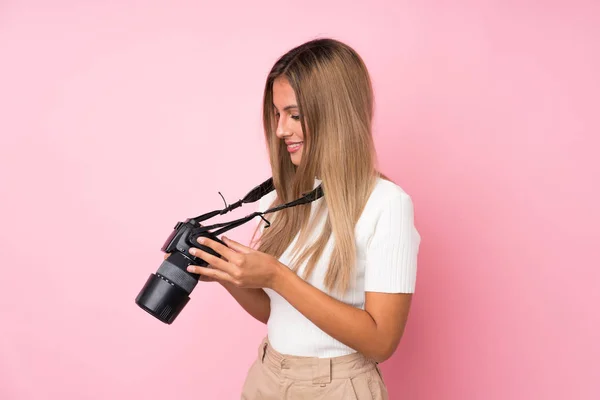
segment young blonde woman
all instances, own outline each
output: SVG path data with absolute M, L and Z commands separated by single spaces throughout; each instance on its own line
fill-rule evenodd
M 202 280 L 220 282 L 249 314 L 268 326 L 268 334 L 259 347 L 258 356 L 249 371 L 242 390 L 242 399 L 388 399 L 387 390 L 378 364 L 392 356 L 402 337 L 415 287 L 418 252 L 420 237 L 413 223 L 412 200 L 401 188 L 378 173 L 371 129 L 373 110 L 373 92 L 368 72 L 360 56 L 347 45 L 333 39 L 319 39 L 302 44 L 282 56 L 273 67 L 267 79 L 264 95 L 263 119 L 275 190 L 263 197 L 259 204 L 260 211 L 294 200 L 322 184 L 324 196 L 311 203 L 281 210 L 266 216 L 272 224 L 267 228 L 261 221 L 259 240 L 249 247 L 223 237 L 227 247 L 208 239 L 200 243 L 223 255 L 218 258 L 194 248 L 192 253 L 208 262 L 209 267 L 190 266 L 189 271 L 200 274 Z

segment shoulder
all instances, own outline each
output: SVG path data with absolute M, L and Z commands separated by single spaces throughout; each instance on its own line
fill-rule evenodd
M 398 198 L 408 196 L 405 190 L 397 184 L 392 181 L 379 177 L 372 193 L 371 196 L 375 198 L 383 198 L 387 199 L 392 198 Z
M 395 209 L 406 212 L 412 212 L 412 200 L 408 193 L 400 186 L 393 182 L 380 177 L 379 177 L 373 190 L 365 206 L 364 213 L 373 217 L 378 217 L 381 213 L 390 209 Z

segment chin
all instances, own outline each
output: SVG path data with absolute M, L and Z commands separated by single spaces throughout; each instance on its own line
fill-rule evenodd
M 301 157 L 293 157 L 295 156 L 291 157 L 291 161 L 295 166 L 299 166 L 301 163 Z

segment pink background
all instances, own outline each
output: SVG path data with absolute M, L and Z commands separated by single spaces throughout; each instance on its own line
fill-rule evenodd
M 260 110 L 264 78 L 277 57 L 295 45 L 322 35 L 347 41 L 363 56 L 372 74 L 377 100 L 375 135 L 383 170 L 413 196 L 418 227 L 423 237 L 417 289 L 407 329 L 397 354 L 382 366 L 392 399 L 600 399 L 599 192 L 599 7 L 592 2 L 474 1 L 267 2 L 23 1 L 0 2 L 0 248 L 2 275 L 0 287 L 0 399 L 236 399 L 265 327 L 252 319 L 216 284 L 205 283 L 195 289 L 190 303 L 172 326 L 163 325 L 135 306 L 134 299 L 150 273 L 155 272 L 163 258 L 159 248 L 177 221 L 223 206 L 218 190 L 232 203 L 271 173 L 261 139 Z M 232 238 L 247 242 L 252 223 L 233 231 Z M 255 209 L 250 204 L 230 217 L 244 216 Z

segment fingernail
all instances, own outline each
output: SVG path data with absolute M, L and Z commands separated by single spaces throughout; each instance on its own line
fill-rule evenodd
M 196 252 L 195 248 L 191 248 L 190 247 L 189 252 L 191 255 L 195 255 Z
M 203 237 L 200 237 L 196 240 L 201 244 L 203 244 L 205 240 Z
M 187 269 L 188 272 L 194 272 L 194 267 L 192 266 L 188 266 Z

